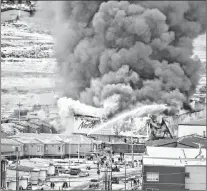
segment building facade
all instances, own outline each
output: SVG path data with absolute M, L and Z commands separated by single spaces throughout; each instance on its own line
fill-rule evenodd
M 185 189 L 185 165 L 181 161 L 172 159 L 149 158 L 144 157 L 143 160 L 143 187 L 142 189 L 146 191 L 175 191 L 180 191 Z
M 169 166 L 151 165 L 146 165 L 148 166 L 144 166 L 143 173 L 143 190 L 150 191 L 171 191 L 169 190 L 176 191 L 183 191 L 185 187 L 185 168 L 182 166 L 174 167 L 176 166 Z
M 24 156 L 24 153 L 23 144 L 10 138 L 5 138 L 1 139 L 1 154 L 6 156 L 10 156 L 13 157 L 17 155 L 16 150 L 17 148 L 19 152 L 18 151 L 18 156 L 20 157 Z
M 43 157 L 44 155 L 44 144 L 39 141 L 35 139 L 26 139 L 20 138 L 22 139 L 18 138 L 20 139 L 15 139 L 19 142 L 23 144 L 24 144 L 24 156 L 32 156 Z
M 206 166 L 205 164 L 203 165 L 186 165 L 185 168 L 185 189 L 188 190 L 197 190 L 201 191 L 202 190 L 206 190 Z

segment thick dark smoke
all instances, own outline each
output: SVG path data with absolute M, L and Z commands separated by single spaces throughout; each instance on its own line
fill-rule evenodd
M 194 91 L 198 80 L 198 73 L 200 66 L 200 61 L 192 59 L 193 50 L 192 41 L 199 35 L 205 32 L 206 28 L 206 6 L 205 1 L 201 2 L 189 2 L 185 1 L 169 2 L 158 1 L 152 2 L 138 2 L 116 1 L 102 2 L 98 1 L 94 2 L 90 1 L 74 1 L 68 2 L 65 1 L 61 2 L 42 3 L 44 10 L 44 16 L 50 20 L 55 40 L 56 41 L 55 48 L 59 68 L 65 82 L 64 87 L 65 95 L 72 98 L 93 106 L 100 107 L 104 105 L 104 101 L 115 97 L 118 104 L 114 113 L 132 106 L 137 103 L 165 103 L 173 107 L 182 107 Z

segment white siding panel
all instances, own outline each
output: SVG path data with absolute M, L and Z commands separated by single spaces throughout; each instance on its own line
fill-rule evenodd
M 206 166 L 186 166 L 185 168 L 186 173 L 189 173 L 189 178 L 186 177 L 185 180 L 185 189 L 194 190 L 206 190 Z

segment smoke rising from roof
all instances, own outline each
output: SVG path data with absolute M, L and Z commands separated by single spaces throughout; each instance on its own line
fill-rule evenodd
M 206 21 L 205 21 L 206 9 L 205 2 L 188 1 L 180 2 L 167 2 L 113 1 L 104 2 L 96 1 L 64 1 L 60 2 L 40 3 L 44 9 L 44 17 L 50 21 L 55 42 L 55 51 L 60 73 L 64 79 L 64 86 L 65 96 L 95 107 L 104 107 L 108 101 L 110 103 L 115 100 L 115 107 L 108 112 L 108 115 L 112 115 L 125 109 L 128 109 L 138 103 L 148 104 L 155 103 L 160 104 L 164 103 L 176 108 L 184 106 L 183 104 L 194 91 L 198 80 L 198 73 L 200 66 L 200 61 L 192 59 L 193 49 L 193 39 L 206 31 Z

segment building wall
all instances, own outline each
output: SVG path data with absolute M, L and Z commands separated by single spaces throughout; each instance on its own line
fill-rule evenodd
M 188 135 L 197 134 L 201 136 L 203 136 L 203 132 L 205 131 L 206 133 L 206 126 L 202 126 L 190 125 L 179 125 L 178 128 L 178 137 L 180 137 Z
M 65 151 L 65 152 L 68 156 L 70 152 L 71 155 L 77 155 L 78 153 L 78 144 L 66 144 Z M 79 153 L 82 155 L 86 154 L 92 151 L 93 149 L 93 145 L 91 144 L 80 144 L 79 147 Z
M 185 171 L 184 167 L 180 167 L 172 166 L 174 167 L 164 166 L 144 166 L 143 173 L 143 190 L 147 190 L 147 188 L 155 188 L 160 190 L 158 191 L 176 191 L 184 190 L 185 180 Z M 155 182 L 151 181 L 147 181 L 147 180 L 146 176 L 147 172 L 159 172 L 159 181 Z
M 206 190 L 206 166 L 186 166 L 185 168 L 185 172 L 188 173 L 189 173 L 189 178 L 186 177 L 185 180 L 185 188 L 191 190 Z
M 24 155 L 27 156 L 43 156 L 44 154 L 44 145 L 42 144 L 25 144 L 24 147 Z
M 65 144 L 45 144 L 44 147 L 44 152 L 45 156 L 61 156 L 65 155 Z
M 115 142 L 120 140 L 120 138 L 114 135 L 91 135 L 94 137 L 98 140 L 100 141 L 107 142 Z
M 23 156 L 24 154 L 23 145 L 18 145 L 20 146 L 16 145 L 6 144 L 1 144 L 1 153 L 4 154 L 5 152 L 5 155 L 16 156 L 16 152 L 15 152 L 13 147 L 18 147 L 18 148 L 20 152 L 19 151 L 19 156 Z
M 129 151 L 128 144 L 112 144 L 112 150 L 116 153 L 125 152 L 123 153 L 128 153 Z

